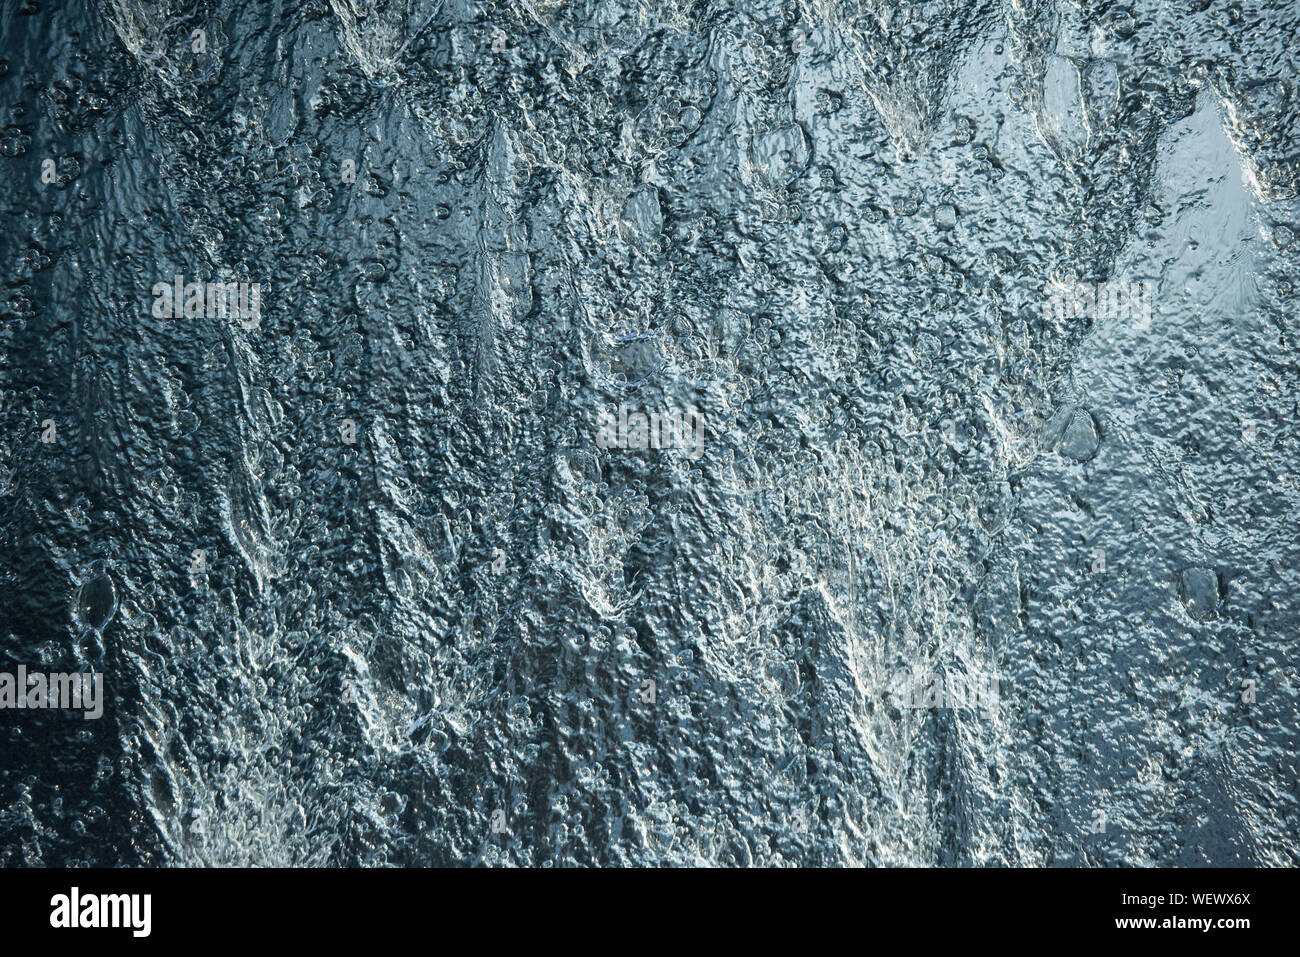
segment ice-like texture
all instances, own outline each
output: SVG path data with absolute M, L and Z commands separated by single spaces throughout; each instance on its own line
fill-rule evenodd
M 0 710 L 0 864 L 566 865 L 1297 865 L 1300 594 L 1296 192 L 1300 152 L 1295 0 L 1107 3 L 1024 0 L 655 2 L 15 0 L 0 7 L 0 594 L 0 670 L 102 671 L 108 703 L 99 721 L 66 711 Z M 259 313 L 159 315 L 155 286 L 258 282 Z M 638 412 L 676 422 L 651 449 Z M 1075 308 L 1079 288 L 1138 293 Z M 960 695 L 993 675 L 997 698 Z

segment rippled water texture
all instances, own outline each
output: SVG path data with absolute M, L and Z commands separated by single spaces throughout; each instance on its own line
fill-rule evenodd
M 649 2 L 14 0 L 0 6 L 0 667 L 103 673 L 107 705 L 100 721 L 63 711 L 0 710 L 0 865 L 134 865 L 1297 865 L 1300 443 L 1296 326 L 1299 5 L 1268 2 Z M 1044 307 L 1051 289 L 1146 288 L 1148 311 L 1116 316 Z M 258 308 L 159 308 L 180 283 L 257 283 Z M 899 674 L 997 680 L 996 701 L 895 694 Z M 676 423 L 638 449 L 638 412 Z

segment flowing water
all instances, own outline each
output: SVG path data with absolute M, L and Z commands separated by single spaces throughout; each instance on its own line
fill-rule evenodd
M 0 7 L 0 668 L 102 673 L 107 703 L 98 721 L 55 709 L 0 712 L 0 865 L 1290 865 L 1300 863 L 1297 794 L 1300 469 L 1296 190 L 1300 177 L 1295 0 L 1109 3 L 1029 0 L 651 2 L 14 0 Z

